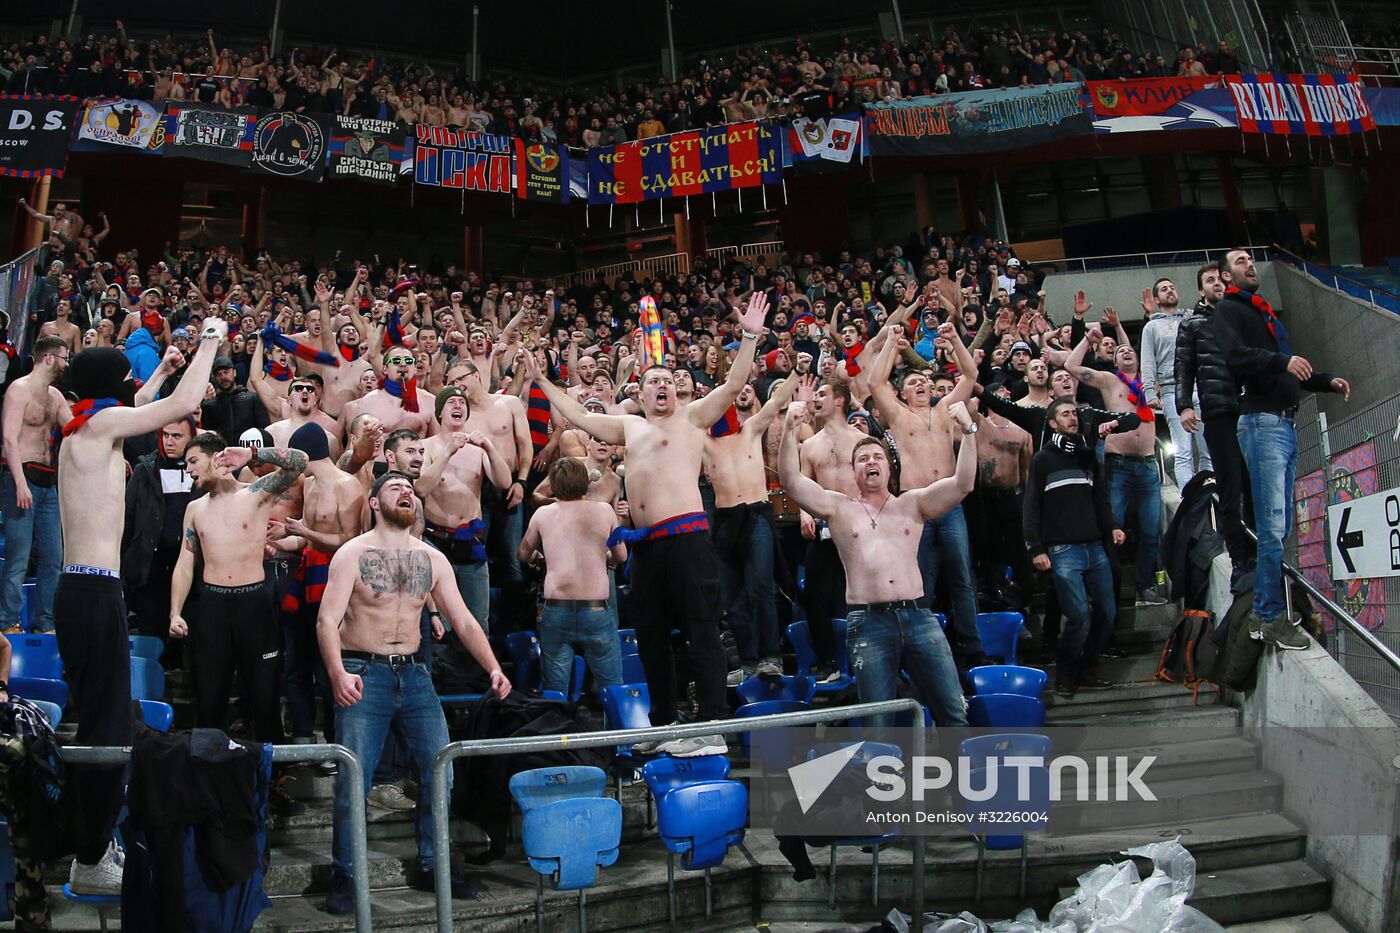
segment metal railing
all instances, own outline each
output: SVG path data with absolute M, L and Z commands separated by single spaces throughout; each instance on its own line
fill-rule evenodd
M 454 742 L 440 749 L 430 773 L 434 823 L 435 879 L 438 933 L 450 933 L 453 929 L 450 862 L 445 856 L 450 846 L 448 769 L 457 758 L 467 757 L 570 750 L 722 734 L 727 735 L 774 728 L 843 721 L 858 717 L 908 712 L 916 726 L 912 727 L 911 754 L 916 757 L 924 755 L 926 739 L 922 707 L 916 700 L 908 699 L 859 704 L 731 720 L 629 730 L 616 730 L 535 737 L 509 738 Z M 921 931 L 925 897 L 925 846 L 922 837 L 914 837 L 912 887 L 914 931 Z
M 1315 263 L 1278 246 L 1270 247 L 1272 258 L 1290 265 L 1320 284 L 1334 289 L 1359 300 L 1366 301 L 1374 307 L 1400 314 L 1400 295 L 1377 287 L 1361 279 Z
M 1330 527 L 1329 506 L 1400 486 L 1400 436 L 1396 429 L 1400 414 L 1400 397 L 1397 393 L 1344 417 L 1330 419 L 1319 410 L 1317 396 L 1306 395 L 1295 418 L 1298 452 L 1297 475 L 1290 505 L 1295 517 L 1293 538 L 1286 549 L 1285 572 L 1299 582 L 1317 605 L 1324 629 L 1336 632 L 1327 649 L 1355 681 L 1366 690 L 1385 712 L 1400 723 L 1400 576 L 1334 581 L 1328 558 L 1337 529 Z
M 1050 259 L 1034 263 L 1037 267 L 1048 268 L 1062 267 L 1059 272 L 1088 272 L 1187 264 L 1202 264 L 1219 258 L 1225 250 L 1238 248 L 1231 246 L 1223 246 L 1215 249 L 1200 249 L 1173 251 L 1134 253 L 1088 257 Z M 1249 250 L 1256 262 L 1270 259 L 1268 247 L 1250 245 Z
M 272 745 L 272 763 L 310 763 L 335 760 L 345 772 L 344 776 L 350 781 L 350 799 L 356 803 L 350 807 L 349 824 L 352 866 L 351 870 L 355 891 L 355 919 L 357 932 L 368 933 L 372 930 L 364 775 L 359 760 L 344 746 L 336 744 L 314 745 Z M 133 752 L 131 747 L 99 746 L 65 746 L 60 749 L 65 764 L 88 765 L 125 765 Z

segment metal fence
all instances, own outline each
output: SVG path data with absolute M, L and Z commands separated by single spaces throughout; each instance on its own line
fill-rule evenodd
M 1285 250 L 1274 249 L 1270 258 L 1289 264 L 1322 285 L 1332 288 L 1359 300 L 1369 302 L 1372 306 L 1400 314 L 1400 296 L 1382 289 L 1360 279 L 1297 256 Z
M 1218 259 L 1226 249 L 1238 248 L 1233 246 L 1224 246 L 1214 249 L 1200 249 L 1145 253 L 1135 253 L 1088 257 L 1050 259 L 1033 263 L 1038 268 L 1064 273 L 1080 273 L 1189 264 L 1197 265 Z M 1256 262 L 1265 261 L 1271 258 L 1267 247 L 1251 246 L 1249 250 Z
M 438 752 L 430 775 L 435 838 L 434 851 L 440 854 L 435 860 L 437 923 L 439 933 L 450 933 L 454 929 L 452 907 L 449 858 L 444 857 L 450 846 L 448 769 L 456 759 L 464 757 L 528 753 L 611 746 L 720 734 L 734 734 L 767 729 L 845 721 L 853 718 L 908 712 L 915 723 L 923 724 L 923 708 L 916 700 L 906 699 L 841 706 L 733 720 L 676 725 L 636 730 L 617 730 L 536 737 L 462 741 L 449 744 Z M 913 848 L 912 908 L 916 933 L 922 929 L 925 895 L 925 840 L 915 836 Z M 916 759 L 925 754 L 926 733 L 922 727 L 912 727 L 910 753 Z
M 351 871 L 355 889 L 355 920 L 357 933 L 368 933 L 372 930 L 364 775 L 359 760 L 346 747 L 336 744 L 315 745 L 273 745 L 273 763 L 311 763 L 323 761 L 336 761 L 350 783 L 350 800 L 357 802 L 350 807 L 349 823 L 352 865 Z M 62 750 L 63 760 L 70 765 L 124 765 L 130 759 L 131 747 L 64 746 Z M 446 846 L 438 851 L 448 852 Z M 445 856 L 438 861 L 446 862 Z
M 1299 453 L 1294 492 L 1294 532 L 1286 557 L 1309 582 L 1348 613 L 1392 653 L 1400 654 L 1400 576 L 1335 582 L 1329 569 L 1330 543 L 1338 532 L 1328 520 L 1327 507 L 1400 486 L 1400 393 L 1344 417 L 1330 419 L 1319 410 L 1316 396 L 1307 395 L 1296 417 Z M 1400 670 L 1395 669 L 1380 653 L 1314 600 L 1325 630 L 1330 633 L 1327 649 L 1392 718 L 1400 722 Z

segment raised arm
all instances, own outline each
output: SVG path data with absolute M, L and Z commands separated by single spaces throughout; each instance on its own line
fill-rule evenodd
M 157 398 L 161 388 L 171 374 L 184 366 L 184 355 L 176 348 L 171 346 L 166 349 L 158 366 L 134 396 L 134 405 L 138 407 L 148 404 Z
M 871 366 L 869 373 L 871 393 L 886 423 L 891 423 L 904 409 L 890 381 L 898 340 L 894 337 L 891 329 L 887 327 L 879 336 L 885 339 Z
M 1064 367 L 1072 375 L 1082 383 L 1099 388 L 1103 386 L 1100 372 L 1084 365 L 1084 361 L 1088 352 L 1090 335 L 1097 326 L 1096 324 L 1076 346 L 1064 363 Z
M 255 458 L 258 462 L 277 466 L 276 470 L 257 479 L 245 490 L 270 502 L 293 485 L 305 470 L 309 461 L 306 453 L 298 450 L 276 447 L 263 447 L 256 450 L 246 447 L 235 446 L 226 448 L 215 456 L 216 461 L 235 473 Z
M 769 304 L 765 294 L 756 290 L 751 294 L 747 307 L 737 315 L 742 330 L 741 345 L 733 365 L 730 369 L 724 382 L 702 399 L 692 402 L 686 409 L 692 423 L 707 429 L 723 416 L 725 411 L 733 404 L 752 373 L 757 342 L 762 333 Z
M 786 419 L 779 454 L 779 481 L 783 489 L 808 513 L 819 518 L 828 519 L 836 508 L 841 497 L 837 494 L 824 488 L 812 479 L 804 475 L 799 464 L 797 440 L 797 414 L 790 405 Z
M 149 433 L 198 411 L 206 389 L 215 357 L 227 331 L 225 322 L 215 319 L 206 321 L 201 335 L 200 346 L 174 391 L 168 396 L 137 408 L 112 408 L 107 410 L 102 417 L 94 420 L 87 430 L 96 430 L 102 435 L 115 438 L 123 438 Z
M 781 382 L 774 386 L 768 399 L 756 414 L 744 424 L 743 430 L 761 434 L 766 431 L 782 410 L 792 400 L 800 385 L 805 386 L 809 399 L 815 391 L 817 384 L 817 378 L 814 374 L 802 375 L 794 371 Z
M 949 434 L 953 442 L 961 441 L 954 474 L 908 494 L 912 499 L 920 517 L 925 521 L 934 519 L 946 513 L 971 493 L 975 484 L 977 469 L 976 435 L 968 432 L 972 422 L 971 415 L 966 404 L 955 402 L 948 409 Z
M 611 415 L 589 412 L 565 391 L 545 378 L 533 353 L 525 349 L 518 358 L 522 362 L 525 375 L 539 385 L 553 406 L 571 423 L 591 435 L 611 444 L 624 444 L 627 420 L 637 416 L 623 415 Z M 721 407 L 720 413 L 710 420 L 711 425 L 724 412 Z M 524 462 L 529 463 L 528 456 Z

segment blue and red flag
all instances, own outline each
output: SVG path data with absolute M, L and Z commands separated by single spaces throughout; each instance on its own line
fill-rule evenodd
M 1268 73 L 1224 76 L 1224 80 L 1234 100 L 1241 130 L 1246 133 L 1277 135 L 1337 136 L 1376 130 L 1375 116 L 1364 97 L 1360 80 L 1354 75 L 1308 75 Z
M 644 372 L 648 367 L 663 364 L 664 354 L 664 340 L 659 310 L 654 299 L 650 296 L 644 296 L 640 302 L 640 339 L 637 351 L 639 357 L 638 374 Z
M 668 197 L 678 197 L 782 183 L 782 151 L 780 129 L 765 123 L 746 122 L 719 126 L 645 139 L 590 151 L 588 165 L 588 199 L 590 204 L 628 204 Z

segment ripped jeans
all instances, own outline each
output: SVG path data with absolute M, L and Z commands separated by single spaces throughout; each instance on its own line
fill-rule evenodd
M 896 699 L 897 681 L 901 671 L 906 672 L 921 703 L 928 707 L 937 726 L 965 726 L 966 718 L 962 692 L 956 667 L 946 638 L 932 611 L 923 607 L 871 613 L 865 610 L 851 610 L 847 618 L 847 647 L 850 667 L 861 703 Z

